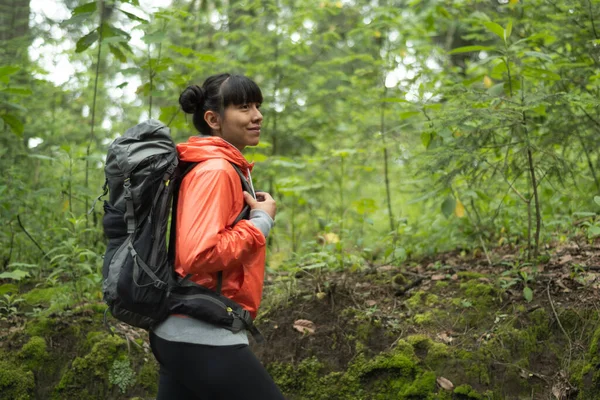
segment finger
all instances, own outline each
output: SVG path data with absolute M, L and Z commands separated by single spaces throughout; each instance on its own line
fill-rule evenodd
M 244 199 L 248 205 L 252 206 L 250 207 L 254 206 L 255 203 L 256 205 L 256 201 L 252 196 L 252 195 L 245 191 L 243 192 L 244 198 Z
M 256 192 L 257 198 L 260 195 L 265 200 L 273 200 L 272 196 L 267 192 Z

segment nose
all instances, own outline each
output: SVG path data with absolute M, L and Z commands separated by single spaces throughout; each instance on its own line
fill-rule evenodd
M 263 116 L 259 109 L 255 106 L 254 109 L 254 111 L 252 119 L 253 122 L 258 123 L 262 122 L 263 118 Z

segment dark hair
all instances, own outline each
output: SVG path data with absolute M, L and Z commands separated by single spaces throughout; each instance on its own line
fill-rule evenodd
M 212 75 L 206 79 L 202 86 L 194 85 L 188 86 L 181 94 L 179 98 L 179 102 L 183 111 L 189 114 L 193 114 L 193 124 L 200 133 L 210 135 L 212 130 L 204 119 L 205 112 L 209 110 L 216 112 L 223 116 L 225 108 L 231 104 L 238 105 L 249 103 L 262 103 L 263 97 L 260 89 L 256 83 L 247 77 L 242 75 L 234 75 L 227 73 Z

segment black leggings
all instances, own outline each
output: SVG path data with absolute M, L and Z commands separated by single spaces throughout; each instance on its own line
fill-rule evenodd
M 213 346 L 167 341 L 151 333 L 150 342 L 153 353 L 160 364 L 160 376 L 158 394 L 156 400 L 236 400 L 240 399 L 281 400 L 285 399 L 276 385 L 265 369 L 247 345 L 219 346 Z

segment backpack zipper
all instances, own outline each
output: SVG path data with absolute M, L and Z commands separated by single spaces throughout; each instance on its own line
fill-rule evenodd
M 233 314 L 233 310 L 232 308 L 227 306 L 222 302 L 210 296 L 201 294 L 187 295 L 181 295 L 172 293 L 171 296 L 172 297 L 177 299 L 186 300 L 200 299 L 207 300 L 227 311 L 229 314 Z

